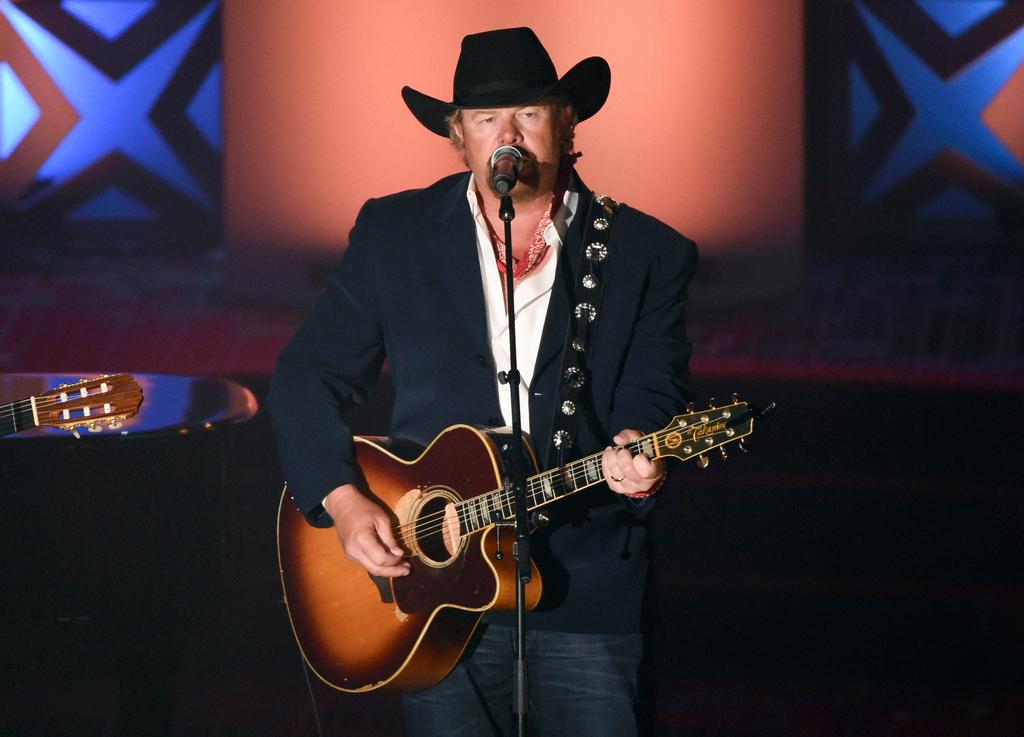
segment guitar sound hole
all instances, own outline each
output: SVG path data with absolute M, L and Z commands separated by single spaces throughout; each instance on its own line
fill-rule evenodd
M 452 501 L 444 496 L 435 496 L 428 499 L 420 506 L 416 518 L 416 532 L 417 546 L 421 557 L 427 565 L 438 566 L 445 565 L 455 557 L 459 551 L 459 537 L 457 519 L 453 508 L 448 508 Z

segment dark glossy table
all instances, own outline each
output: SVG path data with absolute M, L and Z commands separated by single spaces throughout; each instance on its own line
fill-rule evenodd
M 247 388 L 223 379 L 134 373 L 145 394 L 139 414 L 116 429 L 80 430 L 79 440 L 63 429 L 36 428 L 0 438 L 0 483 L 6 498 L 6 512 L 0 516 L 0 590 L 5 591 L 0 614 L 4 659 L 11 668 L 43 678 L 59 678 L 84 673 L 119 678 L 120 714 L 117 732 L 160 735 L 170 723 L 166 683 L 175 675 L 183 650 L 207 631 L 215 631 L 230 567 L 224 562 L 237 466 L 235 433 L 258 412 L 257 400 Z M 96 373 L 76 375 L 0 374 L 0 403 L 11 402 Z

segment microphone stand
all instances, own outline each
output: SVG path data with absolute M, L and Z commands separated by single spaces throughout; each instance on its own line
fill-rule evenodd
M 508 372 L 499 372 L 499 381 L 509 386 L 511 397 L 512 434 L 504 478 L 506 494 L 511 489 L 514 501 L 516 538 L 513 549 L 517 575 L 513 710 L 517 736 L 524 737 L 526 733 L 528 696 L 525 648 L 525 586 L 531 579 L 530 551 L 526 491 L 526 479 L 521 461 L 525 456 L 522 432 L 519 386 L 520 376 L 517 366 L 514 295 L 514 269 L 511 222 L 515 215 L 511 198 L 507 191 L 501 197 L 499 215 L 504 222 L 506 267 L 505 272 L 507 314 L 510 351 L 510 366 Z

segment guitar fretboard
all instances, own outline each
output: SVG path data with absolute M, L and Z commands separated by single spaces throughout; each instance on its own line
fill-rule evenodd
M 604 480 L 601 461 L 602 453 L 597 453 L 574 461 L 562 467 L 543 472 L 527 479 L 526 493 L 529 512 L 560 499 L 598 484 Z M 455 504 L 462 534 L 469 534 L 494 524 L 512 524 L 515 520 L 516 508 L 512 492 L 500 489 Z M 658 457 L 658 433 L 653 433 L 626 445 L 634 455 L 642 453 L 652 460 Z
M 11 434 L 37 426 L 33 412 L 32 399 L 31 398 L 0 405 L 0 436 Z

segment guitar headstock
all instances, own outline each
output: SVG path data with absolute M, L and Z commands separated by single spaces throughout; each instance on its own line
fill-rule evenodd
M 133 377 L 127 374 L 115 374 L 86 379 L 70 384 L 62 384 L 50 392 L 35 397 L 37 420 L 38 426 L 49 426 L 72 431 L 77 436 L 77 429 L 84 426 L 91 432 L 99 432 L 104 424 L 111 429 L 119 429 L 122 421 L 136 415 L 143 400 L 142 389 Z
M 671 456 L 684 460 L 696 459 L 702 469 L 708 465 L 708 453 L 718 447 L 721 457 L 726 458 L 726 445 L 737 442 L 741 450 L 747 452 L 743 440 L 753 432 L 755 419 L 771 412 L 775 406 L 774 402 L 761 411 L 734 395 L 730 403 L 719 406 L 712 399 L 707 408 L 698 410 L 691 405 L 688 412 L 674 417 L 671 423 L 656 434 L 659 456 Z

